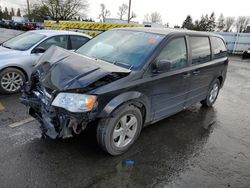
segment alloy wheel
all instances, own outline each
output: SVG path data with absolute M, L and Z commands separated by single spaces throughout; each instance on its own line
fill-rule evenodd
M 131 114 L 127 114 L 122 117 L 116 125 L 113 132 L 113 142 L 116 147 L 121 148 L 122 148 L 126 146 L 132 141 L 135 136 L 137 131 L 138 122 L 137 117 Z
M 215 101 L 219 91 L 219 86 L 216 82 L 213 86 L 212 90 L 210 92 L 209 98 L 209 102 L 212 103 Z
M 1 81 L 1 85 L 3 89 L 9 92 L 15 92 L 19 90 L 23 84 L 23 79 L 22 75 L 17 72 L 8 72 L 2 76 Z

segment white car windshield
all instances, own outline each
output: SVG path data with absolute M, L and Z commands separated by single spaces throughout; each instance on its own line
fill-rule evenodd
M 37 33 L 31 32 L 27 32 L 23 34 L 22 34 L 11 39 L 7 41 L 2 44 L 3 47 L 16 50 L 20 50 L 22 51 L 27 50 L 46 37 L 47 36 Z
M 125 68 L 132 69 L 137 69 L 143 66 L 148 58 L 156 47 L 162 40 L 165 36 L 151 33 L 134 31 L 118 30 L 114 30 L 105 32 L 94 38 L 88 42 L 76 51 L 77 53 L 85 55 L 85 56 L 109 62 Z

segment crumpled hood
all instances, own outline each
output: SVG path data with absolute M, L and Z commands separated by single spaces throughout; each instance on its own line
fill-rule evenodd
M 10 49 L 0 46 L 0 61 L 6 59 L 15 58 L 23 54 L 23 51 L 21 51 Z
M 62 91 L 90 87 L 93 89 L 109 83 L 128 75 L 130 72 L 130 70 L 117 66 L 107 62 L 92 59 L 66 50 L 55 46 L 51 46 L 39 60 L 35 70 L 39 75 L 39 80 L 41 84 L 45 87 L 53 90 Z

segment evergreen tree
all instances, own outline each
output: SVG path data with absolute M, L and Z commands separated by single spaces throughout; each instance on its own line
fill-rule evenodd
M 0 19 L 4 18 L 3 17 L 2 7 L 0 5 Z
M 207 14 L 204 16 L 203 14 L 199 22 L 198 21 L 198 25 L 199 31 L 207 31 L 208 29 L 208 25 L 209 19 Z
M 19 16 L 21 16 L 21 13 L 20 8 L 18 8 L 17 13 L 16 15 Z
M 189 14 L 184 21 L 182 25 L 182 28 L 187 28 L 185 29 L 193 30 L 194 28 L 193 20 L 191 16 Z
M 205 31 L 210 31 L 211 32 L 215 30 L 216 24 L 215 19 L 215 15 L 213 11 L 208 19 L 208 20 L 207 30 Z
M 214 31 L 214 30 L 216 26 L 215 19 L 215 15 L 213 12 L 209 17 L 207 13 L 204 17 L 204 15 L 202 15 L 200 20 L 196 20 L 194 26 L 194 30 L 201 31 Z
M 224 14 L 221 14 L 218 19 L 218 21 L 217 25 L 218 31 L 223 31 L 223 30 L 225 27 L 225 19 L 223 15 Z
M 11 8 L 10 17 L 11 19 L 13 15 L 14 17 L 15 15 L 15 13 L 13 8 Z
M 195 20 L 194 26 L 194 30 L 199 31 L 200 31 L 199 20 Z
M 10 19 L 10 17 L 7 7 L 5 7 L 5 9 L 3 13 L 3 18 L 6 19 Z

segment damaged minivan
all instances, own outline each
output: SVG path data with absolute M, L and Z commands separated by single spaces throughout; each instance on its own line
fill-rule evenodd
M 29 82 L 24 85 L 23 93 L 21 100 L 29 109 L 29 114 L 40 122 L 43 136 L 54 139 L 68 138 L 81 133 L 88 126 L 97 125 L 96 135 L 99 145 L 107 152 L 112 155 L 119 155 L 127 151 L 135 142 L 144 126 L 154 123 L 178 112 L 198 102 L 207 107 L 211 107 L 215 102 L 225 80 L 228 63 L 227 50 L 223 39 L 219 36 L 211 33 L 195 32 L 184 30 L 179 30 L 148 28 L 121 28 L 107 31 L 99 35 L 74 52 L 71 52 L 55 46 L 51 47 L 39 60 Z

